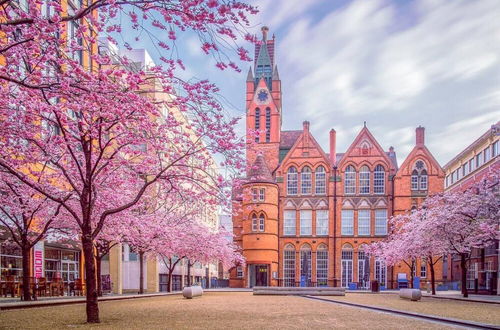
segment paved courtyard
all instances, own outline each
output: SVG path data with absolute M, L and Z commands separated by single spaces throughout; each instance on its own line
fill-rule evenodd
M 2 311 L 0 329 L 49 329 L 72 328 L 133 329 L 143 328 L 154 329 L 160 328 L 167 329 L 309 329 L 344 328 L 397 329 L 444 329 L 445 325 L 351 307 L 316 301 L 301 297 L 285 296 L 255 296 L 247 292 L 211 292 L 198 299 L 187 300 L 178 295 L 119 301 L 108 301 L 100 303 L 102 324 L 89 326 L 85 324 L 85 308 L 84 304 Z M 461 309 L 461 315 L 472 314 L 470 308 L 475 303 L 462 303 L 457 306 L 456 302 L 442 301 L 428 301 L 430 298 L 416 304 L 422 305 L 430 303 L 433 308 L 447 309 L 452 306 Z M 396 299 L 390 295 L 378 295 L 374 296 L 365 294 L 364 299 L 376 297 L 388 299 L 396 305 Z M 484 308 L 492 308 L 489 312 L 485 310 L 485 314 L 500 310 L 498 306 L 485 305 Z M 357 299 L 363 294 L 349 294 L 348 299 Z

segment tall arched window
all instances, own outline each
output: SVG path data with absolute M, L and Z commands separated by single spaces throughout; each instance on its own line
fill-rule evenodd
M 297 169 L 293 166 L 288 169 L 287 176 L 287 194 L 290 195 L 296 195 L 298 192 L 298 176 Z
M 417 190 L 424 191 L 428 189 L 428 176 L 425 164 L 422 160 L 418 160 L 415 164 L 412 172 L 411 181 L 411 189 L 413 190 Z
M 370 278 L 370 270 L 369 255 L 364 251 L 364 247 L 363 245 L 358 248 L 358 282 L 362 289 L 363 288 L 369 288 Z
M 283 264 L 284 286 L 288 287 L 292 287 L 295 286 L 295 257 L 296 255 L 294 246 L 292 244 L 288 244 L 284 247 Z
M 271 126 L 271 111 L 269 107 L 267 108 L 266 109 L 266 121 L 265 126 L 266 124 L 266 142 L 270 142 Z
M 263 214 L 261 214 L 259 218 L 259 231 L 263 232 L 265 229 L 265 218 Z
M 356 190 L 356 173 L 355 168 L 351 165 L 350 165 L 346 168 L 345 172 L 344 189 L 345 194 L 355 194 Z
M 328 284 L 327 279 L 328 281 L 328 249 L 326 245 L 322 244 L 318 246 L 316 254 L 317 261 L 316 263 L 317 271 L 316 269 L 317 285 L 320 286 L 327 286 Z
M 304 244 L 300 249 L 300 274 L 302 279 L 302 276 L 306 276 L 306 286 L 310 286 L 311 276 L 311 271 L 312 263 L 311 259 L 312 255 L 311 250 L 311 246 L 308 244 Z
M 384 194 L 385 190 L 385 170 L 383 166 L 378 164 L 375 168 L 374 175 L 374 193 L 377 194 Z
M 359 178 L 360 194 L 369 194 L 370 192 L 370 169 L 366 165 L 361 167 L 359 174 Z
M 341 286 L 347 288 L 349 285 L 353 280 L 353 249 L 351 245 L 347 244 L 342 247 L 341 254 Z
M 311 194 L 312 184 L 312 175 L 311 170 L 308 166 L 304 166 L 306 167 L 302 168 L 301 175 L 301 194 Z
M 324 166 L 320 166 L 316 168 L 315 173 L 315 193 L 318 194 L 325 194 L 326 192 L 326 172 Z
M 260 133 L 258 132 L 260 129 L 260 110 L 261 109 L 257 108 L 255 110 L 255 128 L 256 134 L 258 134 L 255 138 L 255 142 L 259 142 L 260 140 L 259 135 L 260 137 Z
M 258 220 L 256 215 L 254 213 L 252 216 L 252 231 L 254 232 L 258 231 Z

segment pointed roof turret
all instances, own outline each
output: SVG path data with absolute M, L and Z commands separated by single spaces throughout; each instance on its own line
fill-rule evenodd
M 274 183 L 274 181 L 271 173 L 268 167 L 265 162 L 264 156 L 260 153 L 259 153 L 256 158 L 255 162 L 254 163 L 251 167 L 249 171 L 248 181 L 251 182 L 269 182 Z
M 252 73 L 252 68 L 250 67 L 248 72 L 246 81 L 248 82 L 252 82 L 254 80 L 253 71 Z
M 276 64 L 274 67 L 273 73 L 272 80 L 280 80 L 278 71 L 277 66 Z

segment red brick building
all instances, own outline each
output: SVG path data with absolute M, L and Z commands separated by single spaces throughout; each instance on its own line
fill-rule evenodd
M 370 281 L 376 279 L 386 288 L 395 287 L 396 274 L 409 271 L 399 266 L 388 269 L 382 260 L 375 260 L 365 254 L 364 246 L 385 238 L 389 230 L 387 221 L 392 215 L 408 211 L 419 205 L 426 196 L 443 190 L 444 172 L 424 144 L 424 127 L 417 127 L 415 147 L 399 168 L 394 149 L 384 150 L 365 125 L 344 154 L 336 152 L 336 133 L 334 129 L 329 132 L 330 144 L 328 152 L 323 150 L 309 131 L 310 123 L 305 121 L 301 130 L 281 131 L 282 115 L 287 113 L 282 108 L 281 84 L 275 60 L 275 38 L 267 39 L 267 28 L 263 28 L 262 41 L 256 46 L 254 68 L 249 70 L 246 86 L 247 157 L 249 168 L 242 190 L 233 194 L 233 225 L 236 242 L 240 245 L 247 260 L 245 267 L 238 267 L 231 272 L 230 285 L 234 287 L 320 285 L 368 288 Z M 418 269 L 425 276 L 425 265 L 418 263 Z

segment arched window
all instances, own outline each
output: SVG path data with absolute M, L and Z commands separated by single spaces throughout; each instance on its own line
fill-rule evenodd
M 428 184 L 428 179 L 427 172 L 425 169 L 421 171 L 419 178 L 419 190 L 427 190 Z
M 377 194 L 384 194 L 385 190 L 385 170 L 383 166 L 378 164 L 375 168 L 374 175 L 374 193 Z
M 325 194 L 326 192 L 326 172 L 324 166 L 320 166 L 316 168 L 315 173 L 315 193 L 318 194 Z
M 295 286 L 295 255 L 296 255 L 294 246 L 291 244 L 287 244 L 284 248 L 283 262 L 284 286 L 288 287 L 292 287 Z
M 363 288 L 369 288 L 370 278 L 369 279 L 370 274 L 370 270 L 369 272 L 370 267 L 369 258 L 368 254 L 364 252 L 364 246 L 360 246 L 358 249 L 358 282 L 362 289 Z
M 351 165 L 350 165 L 346 168 L 345 172 L 344 189 L 345 194 L 355 194 L 356 190 L 356 173 L 355 168 Z
M 302 279 L 302 276 L 306 276 L 306 286 L 310 286 L 311 276 L 311 271 L 312 264 L 311 257 L 312 253 L 311 252 L 311 248 L 309 244 L 304 244 L 300 249 L 300 274 Z
M 271 126 L 271 111 L 269 107 L 267 108 L 266 109 L 266 121 L 265 126 L 266 124 L 266 142 L 270 142 Z
M 298 192 L 298 176 L 297 169 L 293 166 L 288 169 L 287 176 L 287 194 L 290 195 L 296 195 Z
M 258 231 L 258 220 L 256 215 L 254 213 L 252 216 L 252 231 L 254 232 Z
M 260 137 L 259 129 L 260 131 L 260 110 L 261 109 L 257 108 L 255 110 L 255 128 L 256 134 L 258 134 L 255 138 L 255 142 L 259 142 L 260 140 L 259 135 Z
M 369 166 L 362 166 L 360 170 L 359 177 L 360 194 L 369 194 L 370 192 L 370 171 L 368 167 Z
M 318 246 L 316 254 L 317 261 L 316 263 L 317 271 L 316 269 L 317 285 L 320 286 L 327 286 L 328 282 L 327 283 L 328 275 L 328 249 L 326 245 L 322 244 Z
M 306 167 L 302 168 L 301 175 L 301 194 L 311 194 L 312 184 L 312 175 L 311 170 L 308 166 L 304 166 Z
M 347 244 L 342 247 L 341 254 L 341 286 L 347 288 L 349 285 L 353 280 L 353 249 L 351 245 Z
M 261 214 L 259 218 L 259 231 L 263 232 L 265 229 L 265 218 L 263 214 Z
M 411 181 L 411 190 L 415 190 L 424 191 L 428 189 L 428 174 L 426 169 L 425 164 L 422 160 L 418 160 L 415 164 L 412 172 Z

